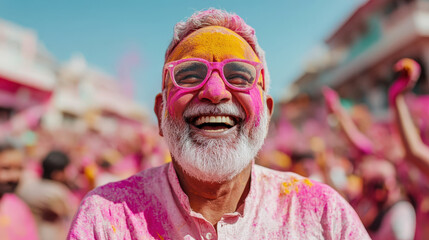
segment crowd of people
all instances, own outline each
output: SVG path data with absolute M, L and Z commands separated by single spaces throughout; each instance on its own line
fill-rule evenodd
M 71 222 L 81 200 L 90 190 L 101 185 L 126 178 L 139 171 L 160 165 L 170 160 L 167 148 L 151 125 L 143 127 L 138 131 L 122 133 L 113 138 L 92 130 L 83 134 L 67 129 L 49 130 L 38 125 L 34 128 L 12 134 L 1 139 L 0 148 L 0 236 L 10 236 L 5 239 L 65 239 L 67 235 Z
M 358 106 L 349 111 L 342 106 L 340 98 L 334 90 L 326 87 L 323 91 L 326 109 L 318 109 L 314 117 L 301 120 L 299 125 L 280 115 L 271 125 L 264 145 L 255 159 L 256 163 L 276 170 L 293 172 L 312 180 L 292 176 L 290 181 L 283 182 L 282 194 L 287 195 L 291 192 L 310 191 L 295 184 L 300 182 L 331 194 L 330 190 L 316 184 L 324 183 L 337 191 L 354 208 L 372 239 L 423 239 L 429 235 L 429 120 L 429 109 L 424 97 L 409 94 L 420 75 L 420 66 L 411 59 L 403 59 L 394 66 L 398 74 L 389 91 L 389 101 L 394 117 L 387 122 L 376 122 L 364 106 Z M 93 232 L 94 236 L 112 236 L 120 231 L 116 225 L 105 226 L 103 222 L 91 222 L 95 226 L 87 225 L 98 209 L 88 209 L 99 201 L 94 195 L 108 195 L 115 191 L 133 193 L 137 190 L 128 185 L 142 179 L 157 186 L 176 188 L 158 176 L 167 173 L 170 182 L 172 168 L 176 168 L 182 189 L 186 181 L 205 182 L 199 177 L 204 170 L 194 168 L 185 160 L 178 160 L 177 151 L 171 147 L 174 135 L 167 140 L 178 164 L 145 172 L 130 180 L 98 189 L 89 196 L 78 211 L 79 204 L 87 193 L 97 187 L 126 178 L 143 170 L 159 166 L 172 160 L 166 144 L 153 126 L 143 126 L 137 131 L 130 131 L 112 138 L 93 131 L 78 133 L 66 129 L 48 130 L 38 125 L 32 129 L 0 139 L 0 236 L 7 236 L 11 239 L 65 239 L 77 211 L 70 239 L 78 239 L 90 229 L 106 231 L 102 234 Z M 203 26 L 195 33 L 181 36 L 167 52 L 166 59 L 177 65 L 183 60 L 180 54 L 187 51 L 198 54 L 187 45 L 199 46 L 197 41 L 216 49 L 210 41 L 237 41 L 237 34 L 219 27 L 211 29 Z M 181 104 L 173 99 L 185 96 L 175 89 L 171 96 L 157 96 L 157 113 L 161 135 L 184 130 L 179 127 L 170 129 L 167 124 L 173 124 L 174 119 L 163 117 L 177 114 L 178 109 L 170 106 Z M 344 230 L 352 236 L 367 236 L 359 230 L 360 223 L 353 221 L 353 213 L 332 193 L 332 199 L 339 202 L 344 215 L 337 215 L 355 226 Z M 165 193 L 165 202 L 174 195 L 156 187 L 152 189 L 145 185 L 146 195 L 154 194 L 155 198 L 147 199 L 142 196 L 137 198 L 149 205 L 164 206 L 156 198 Z M 228 224 L 227 220 L 204 214 L 204 208 L 191 199 L 192 209 L 199 205 L 202 216 L 192 212 L 194 218 L 203 219 L 220 229 L 219 223 Z M 267 170 L 244 166 L 236 175 L 241 178 L 245 174 L 269 178 Z M 146 233 L 152 236 L 171 235 L 165 229 L 172 226 L 155 226 Z M 235 212 L 239 215 L 248 214 L 244 208 L 244 198 L 238 194 Z M 204 177 L 214 179 L 229 169 L 219 166 L 219 172 L 206 172 Z M 160 217 L 167 213 L 157 209 L 144 210 L 144 215 Z M 265 91 L 265 84 L 258 81 L 245 91 Z M 211 17 L 225 13 L 215 10 L 192 16 L 200 19 L 205 14 Z M 217 50 L 212 55 L 226 56 L 227 48 L 237 51 L 231 45 Z M 205 92 L 202 98 L 215 102 L 215 90 Z M 246 180 L 242 186 L 243 196 L 253 191 Z M 265 100 L 271 115 L 273 104 L 272 99 L 263 95 Z M 265 122 L 255 117 L 255 127 L 263 129 Z M 163 87 L 185 89 L 175 81 Z M 201 129 L 217 131 L 219 126 L 209 124 Z M 302 201 L 306 204 L 316 200 L 290 197 L 294 201 Z M 132 201 L 123 196 L 112 196 L 110 200 Z M 140 221 L 139 217 L 127 212 L 129 221 Z M 131 228 L 127 222 L 128 231 L 139 236 L 147 236 Z M 336 223 L 323 223 L 322 227 L 332 230 Z M 245 51 L 255 51 L 262 60 L 258 47 L 253 46 Z M 270 190 L 266 197 L 278 198 L 278 193 Z M 163 219 L 146 220 L 147 227 Z M 195 189 L 183 188 L 190 198 Z M 228 86 L 232 89 L 243 92 L 240 85 Z M 277 215 L 273 211 L 265 209 L 259 213 Z M 262 235 L 273 229 L 263 228 L 257 233 Z M 173 51 L 177 44 L 183 49 L 178 53 Z M 189 225 L 185 224 L 174 229 L 188 229 Z M 233 15 L 234 20 L 241 24 L 242 19 Z M 203 64 L 215 64 L 202 60 L 194 60 Z M 163 232 L 151 232 L 160 227 L 164 227 Z M 271 172 L 278 177 L 286 179 L 284 175 Z M 252 200 L 246 200 L 246 204 L 258 204 Z M 213 33 L 223 33 L 216 39 Z M 262 108 L 250 113 L 257 115 Z M 128 206 L 138 210 L 142 206 Z M 213 237 L 209 231 L 205 239 Z M 121 222 L 113 216 L 111 221 Z M 215 184 L 203 186 L 216 188 Z M 168 217 L 178 218 L 180 210 L 176 215 Z M 178 31 L 186 31 L 179 26 Z M 126 210 L 117 212 L 123 215 Z M 259 92 L 253 96 L 262 96 Z M 253 62 L 255 66 L 263 65 Z
M 429 171 L 429 150 L 428 133 L 429 111 L 426 96 L 416 96 L 411 92 L 420 75 L 420 66 L 413 59 L 401 59 L 392 70 L 397 72 L 398 78 L 393 81 L 388 93 L 390 110 L 394 115 L 387 121 L 377 121 L 365 105 L 356 105 L 348 110 L 343 106 L 337 92 L 325 86 L 323 92 L 325 109 L 316 109 L 316 113 L 305 119 L 300 119 L 299 124 L 280 117 L 274 127 L 271 137 L 267 139 L 259 161 L 261 165 L 285 171 L 293 171 L 331 186 L 341 193 L 355 209 L 373 239 L 425 239 L 429 234 L 427 227 L 429 223 L 429 187 L 428 183 Z

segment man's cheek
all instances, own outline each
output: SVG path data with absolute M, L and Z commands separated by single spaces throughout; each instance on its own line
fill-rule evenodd
M 250 90 L 251 105 L 252 109 L 254 112 L 255 123 L 255 127 L 258 127 L 260 123 L 260 117 L 262 113 L 263 107 L 262 102 L 263 104 L 263 95 L 261 91 L 257 88 L 256 87 Z M 250 118 L 250 116 L 247 116 L 247 118 Z
M 181 118 L 185 107 L 189 102 L 192 98 L 192 94 L 181 89 L 174 88 L 167 92 L 167 101 L 168 107 L 167 109 L 169 114 L 174 118 Z M 167 112 L 163 113 L 167 115 Z

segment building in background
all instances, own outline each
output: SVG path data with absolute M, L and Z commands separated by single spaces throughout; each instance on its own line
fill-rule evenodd
M 404 57 L 414 58 L 422 65 L 422 73 L 416 88 L 417 93 L 429 93 L 429 84 L 427 78 L 427 71 L 429 67 L 429 0 L 368 0 L 352 13 L 325 42 L 327 47 L 324 52 L 320 53 L 307 63 L 305 70 L 293 83 L 281 104 L 280 109 L 290 109 L 298 104 L 303 111 L 300 115 L 312 112 L 314 105 L 320 106 L 322 97 L 321 90 L 325 85 L 335 89 L 343 99 L 351 105 L 363 103 L 368 106 L 375 117 L 382 120 L 388 117 L 387 111 L 388 107 L 387 96 L 388 88 L 394 77 L 392 67 L 396 61 Z
M 83 56 L 75 56 L 59 68 L 58 82 L 54 97 L 53 106 L 46 119 L 47 126 L 54 128 L 61 127 L 72 129 L 78 132 L 88 130 L 97 131 L 103 134 L 115 134 L 126 129 L 140 128 L 143 123 L 149 121 L 147 111 L 130 97 L 126 93 L 117 80 L 113 77 L 99 70 L 88 66 Z
M 52 56 L 38 40 L 35 32 L 30 29 L 24 28 L 0 19 L 0 124 L 6 122 L 17 113 L 47 103 L 51 96 L 56 84 L 56 73 L 57 63 Z
M 49 130 L 65 129 L 77 133 L 83 133 L 87 131 L 94 131 L 104 135 L 109 135 L 127 132 L 134 132 L 149 122 L 148 112 L 128 95 L 124 83 L 105 73 L 88 65 L 83 56 L 76 56 L 63 64 L 57 61 L 38 40 L 37 35 L 34 31 L 0 19 L 0 138 L 9 135 L 19 135 L 29 129 L 40 126 Z

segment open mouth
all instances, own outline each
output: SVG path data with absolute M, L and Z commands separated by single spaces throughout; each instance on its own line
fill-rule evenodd
M 234 127 L 237 124 L 238 120 L 237 118 L 230 116 L 209 115 L 207 116 L 202 116 L 194 117 L 190 119 L 190 123 L 197 128 L 200 129 L 204 130 L 208 132 L 222 132 Z

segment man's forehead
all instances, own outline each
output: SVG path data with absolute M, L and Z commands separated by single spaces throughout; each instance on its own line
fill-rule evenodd
M 210 26 L 199 29 L 186 37 L 179 43 L 167 59 L 167 62 L 181 59 L 194 57 L 201 58 L 211 61 L 222 61 L 229 58 L 238 58 L 261 62 L 249 44 L 240 36 L 232 30 L 218 26 Z

